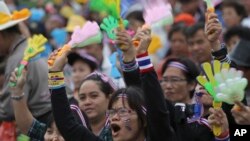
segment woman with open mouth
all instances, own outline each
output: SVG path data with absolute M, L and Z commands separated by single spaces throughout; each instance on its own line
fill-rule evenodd
M 75 121 L 69 108 L 69 105 L 65 90 L 62 71 L 64 66 L 67 61 L 67 56 L 69 51 L 56 58 L 55 63 L 50 69 L 49 76 L 56 76 L 61 78 L 59 79 L 53 79 L 54 81 L 50 83 L 51 97 L 53 112 L 57 126 L 63 137 L 68 141 L 82 141 L 86 140 L 91 141 L 105 141 L 103 140 L 112 141 L 110 140 L 119 141 L 174 141 L 174 132 L 169 121 L 169 112 L 165 103 L 162 91 L 155 72 L 148 56 L 147 55 L 147 49 L 151 41 L 150 29 L 138 31 L 137 37 L 140 39 L 140 44 L 136 51 L 133 47 L 131 40 L 128 34 L 124 31 L 117 31 L 117 44 L 124 44 L 125 48 L 124 52 L 124 56 L 126 56 L 132 52 L 133 57 L 132 64 L 125 63 L 126 67 L 123 66 L 123 70 L 135 69 L 138 70 L 138 66 L 134 59 L 136 54 L 141 74 L 139 78 L 135 78 L 142 82 L 142 91 L 138 88 L 130 86 L 128 88 L 117 90 L 112 96 L 108 105 L 107 116 L 112 134 L 112 139 L 101 138 L 96 135 L 84 127 L 80 125 Z M 56 51 L 49 57 L 54 57 L 57 53 Z M 91 109 L 87 109 L 86 113 L 92 113 Z M 124 62 L 129 61 L 124 58 Z

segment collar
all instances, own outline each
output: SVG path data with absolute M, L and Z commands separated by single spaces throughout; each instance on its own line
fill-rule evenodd
M 9 50 L 10 55 L 12 53 L 13 53 L 16 48 L 27 39 L 23 36 L 21 35 L 19 36 L 17 36 L 14 40 L 12 45 Z

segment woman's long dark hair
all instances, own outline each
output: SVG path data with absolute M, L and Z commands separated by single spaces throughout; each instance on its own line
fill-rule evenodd
M 140 129 L 143 129 L 146 134 L 146 128 L 143 126 L 146 125 L 146 111 L 144 111 L 145 103 L 143 95 L 143 91 L 140 88 L 131 86 L 129 87 L 120 89 L 115 92 L 112 96 L 109 103 L 108 108 L 108 109 L 112 109 L 113 104 L 118 100 L 120 96 L 124 95 L 126 98 L 128 102 L 129 107 L 137 113 L 139 121 L 139 125 Z
M 111 79 L 103 74 L 95 72 L 93 72 L 82 81 L 80 86 L 81 86 L 84 82 L 91 80 L 95 82 L 96 82 L 96 83 L 100 89 L 105 95 L 107 97 L 109 97 L 116 89 L 114 85 L 114 84 Z M 81 87 L 80 87 L 79 88 L 78 92 L 79 92 Z

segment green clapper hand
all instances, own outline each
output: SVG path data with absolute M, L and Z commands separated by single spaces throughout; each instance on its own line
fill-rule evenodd
M 24 52 L 24 56 L 18 68 L 18 72 L 17 77 L 20 77 L 21 74 L 23 69 L 24 69 L 26 65 L 27 67 L 28 62 L 37 55 L 45 50 L 44 44 L 48 41 L 47 40 L 43 35 L 39 34 L 40 35 L 35 35 L 31 38 L 28 39 L 28 45 Z M 13 87 L 16 86 L 16 83 L 9 83 L 9 86 Z
M 101 29 L 103 29 L 107 34 L 109 38 L 113 40 L 116 39 L 115 30 L 115 29 L 119 27 L 119 24 L 117 19 L 116 19 L 112 16 L 107 16 L 109 17 L 105 18 L 104 19 L 101 25 L 100 24 Z M 123 24 L 125 28 L 126 27 L 128 26 L 128 22 L 127 20 L 123 20 Z
M 30 141 L 30 138 L 27 136 L 22 134 L 17 137 L 17 141 Z
M 202 64 L 202 67 L 204 71 L 205 75 L 205 76 L 200 75 L 200 76 L 197 77 L 197 81 L 204 87 L 213 98 L 213 105 L 214 109 L 220 109 L 222 105 L 222 102 L 219 98 L 218 100 L 217 94 L 215 90 L 215 88 L 219 85 L 214 76 L 222 71 L 222 69 L 229 69 L 229 64 L 227 63 L 223 63 L 221 64 L 218 60 L 214 60 L 213 67 L 212 67 L 210 63 L 206 62 Z M 213 134 L 217 136 L 221 134 L 222 130 L 221 126 L 217 125 L 215 125 L 211 128 L 213 128 Z

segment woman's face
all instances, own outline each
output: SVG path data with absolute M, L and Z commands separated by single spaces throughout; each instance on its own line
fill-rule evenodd
M 81 83 L 85 77 L 91 73 L 91 69 L 88 64 L 87 64 L 80 60 L 79 60 L 75 62 L 72 67 L 72 77 L 74 84 L 75 88 L 77 89 L 79 88 Z
M 112 131 L 112 136 L 114 141 L 133 141 L 142 140 L 145 138 L 144 135 L 144 130 L 141 128 L 143 127 L 139 125 L 139 121 L 137 113 L 129 107 L 128 103 L 126 99 L 119 98 L 116 102 L 113 103 L 112 108 L 112 109 L 108 110 L 113 112 L 108 112 L 109 114 L 109 118 L 110 124 Z
M 165 98 L 173 102 L 189 103 L 191 99 L 190 98 L 190 91 L 194 89 L 194 84 L 190 84 L 188 83 L 184 74 L 182 70 L 178 68 L 174 67 L 168 67 L 164 72 L 161 84 L 162 88 L 163 89 Z
M 180 56 L 188 56 L 189 53 L 187 52 L 189 51 L 188 46 L 185 35 L 181 32 L 180 31 L 178 32 L 173 33 L 173 34 L 170 40 L 171 46 L 171 50 L 173 54 L 173 55 Z
M 225 22 L 225 23 L 229 28 L 235 26 L 240 25 L 241 21 L 241 19 L 242 17 L 236 13 L 235 9 L 231 7 L 224 7 L 222 10 L 223 14 L 223 18 Z
M 44 136 L 44 140 L 47 141 L 64 141 L 64 138 L 62 137 L 55 124 L 55 122 L 53 122 L 51 126 L 52 127 L 48 127 L 46 132 Z
M 100 90 L 99 85 L 96 84 L 100 82 L 98 82 L 91 80 L 87 80 L 82 84 L 80 88 L 79 95 L 78 100 L 79 98 L 79 103 L 80 109 L 84 111 L 88 117 L 90 121 L 102 120 L 103 119 L 106 117 L 106 112 L 108 105 L 110 99 Z

